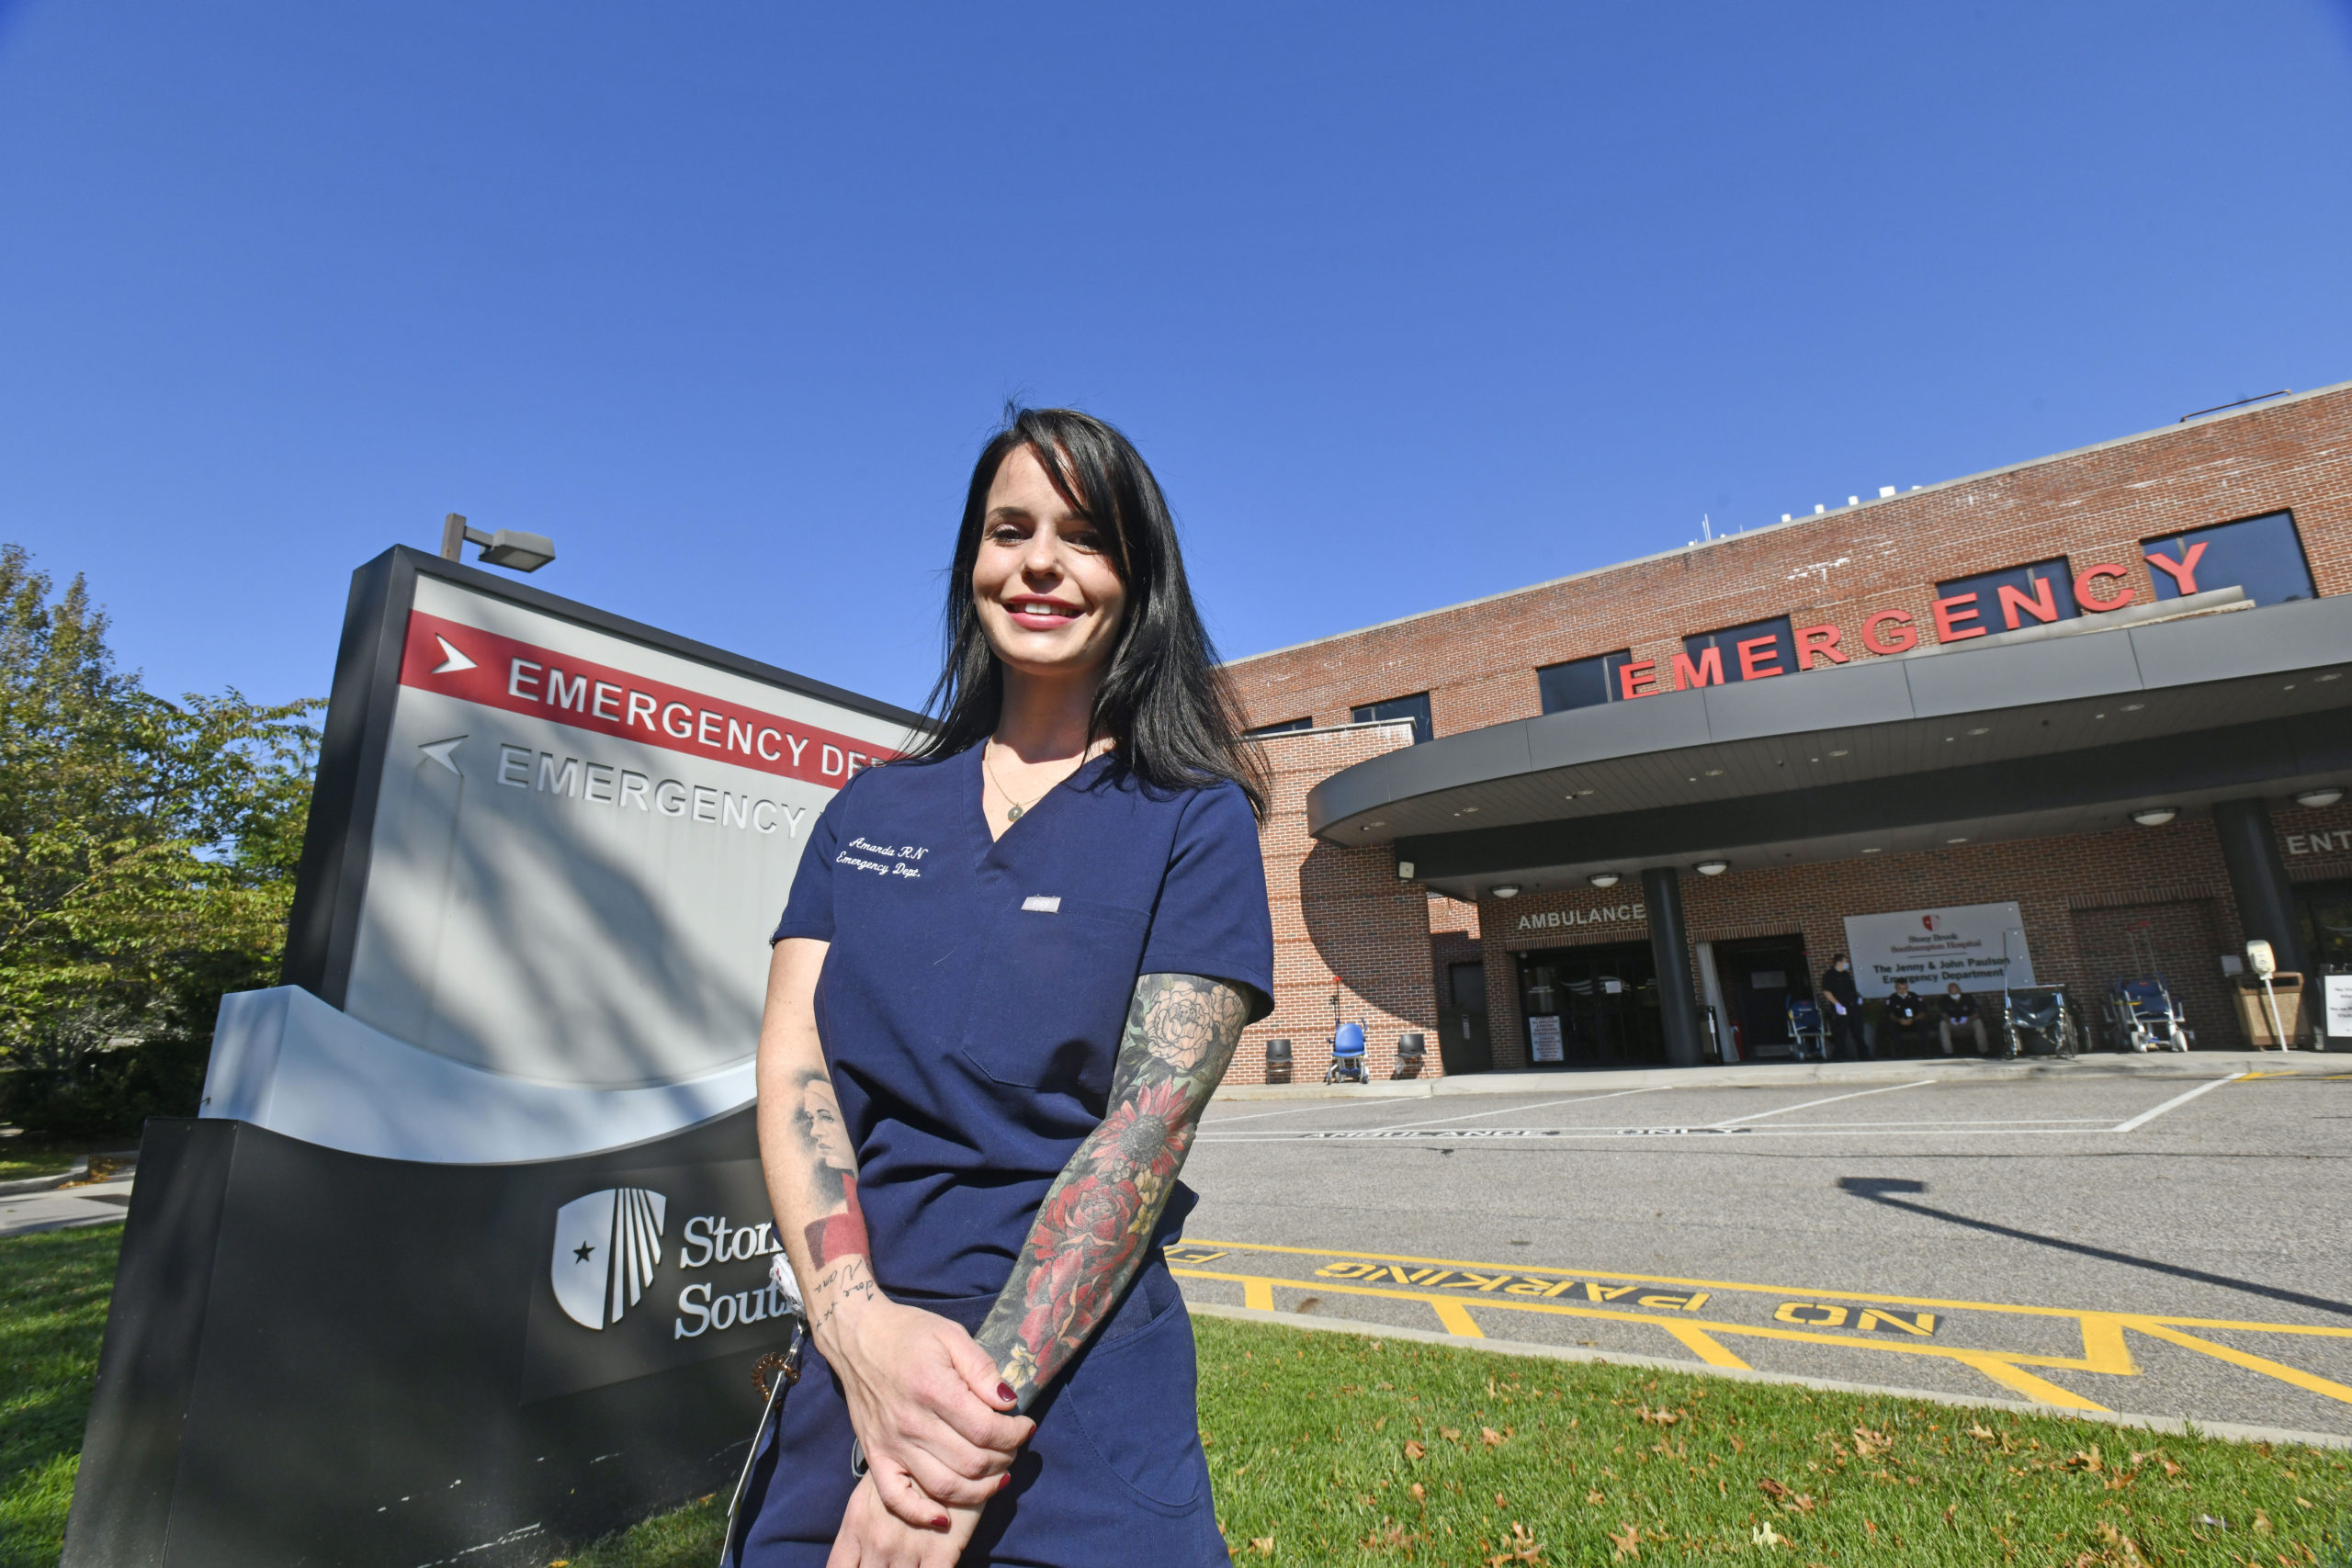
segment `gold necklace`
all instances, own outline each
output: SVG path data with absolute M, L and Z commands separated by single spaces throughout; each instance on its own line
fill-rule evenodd
M 1008 803 L 1006 820 L 1009 824 L 1017 820 L 1040 799 L 1090 761 L 1094 751 L 1094 746 L 1091 743 L 1069 771 L 1027 802 L 1019 801 L 1012 797 L 994 773 L 989 761 L 989 748 L 995 743 L 992 738 L 984 743 L 982 761 L 984 772 Z

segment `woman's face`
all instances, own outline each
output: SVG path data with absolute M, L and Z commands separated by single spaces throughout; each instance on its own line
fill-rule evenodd
M 804 1089 L 802 1111 L 809 1129 L 809 1135 L 823 1164 L 837 1170 L 854 1171 L 855 1166 L 833 1090 L 829 1081 L 820 1077 L 808 1081 Z
M 1006 666 L 1035 677 L 1067 678 L 1099 671 L 1114 648 L 1126 601 L 1126 592 L 1106 552 L 1107 543 L 1092 523 L 1073 512 L 1052 485 L 1033 449 L 1019 446 L 1003 460 L 990 486 L 972 581 L 976 608 L 989 643 Z

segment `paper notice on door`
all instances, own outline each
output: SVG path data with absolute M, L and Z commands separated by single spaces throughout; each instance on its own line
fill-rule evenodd
M 1561 1024 L 1556 1015 L 1529 1018 L 1532 1060 L 1538 1064 L 1556 1064 L 1564 1061 Z

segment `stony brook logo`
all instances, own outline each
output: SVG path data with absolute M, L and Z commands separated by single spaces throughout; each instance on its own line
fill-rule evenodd
M 597 1331 L 621 1321 L 625 1313 L 639 1303 L 662 1260 L 662 1234 L 668 1203 L 664 1194 L 644 1188 L 615 1188 L 591 1193 L 565 1204 L 559 1210 L 550 1267 L 554 1295 L 563 1313 L 580 1325 Z

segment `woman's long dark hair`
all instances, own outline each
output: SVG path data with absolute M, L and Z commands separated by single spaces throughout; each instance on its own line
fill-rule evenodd
M 1074 410 L 1009 408 L 1004 424 L 982 450 L 972 475 L 949 573 L 944 619 L 944 667 L 925 705 L 937 728 L 909 754 L 912 761 L 944 759 L 987 739 L 1000 721 L 1003 673 L 974 606 L 972 581 L 991 486 L 1003 461 L 1018 448 L 1029 447 L 1066 503 L 1100 529 L 1126 594 L 1124 616 L 1090 716 L 1091 738 L 1113 739 L 1124 767 L 1148 784 L 1172 789 L 1203 788 L 1228 779 L 1239 786 L 1261 820 L 1267 806 L 1267 780 L 1261 759 L 1239 739 L 1238 705 L 1190 595 L 1173 522 L 1154 475 L 1132 444 L 1112 425 Z

